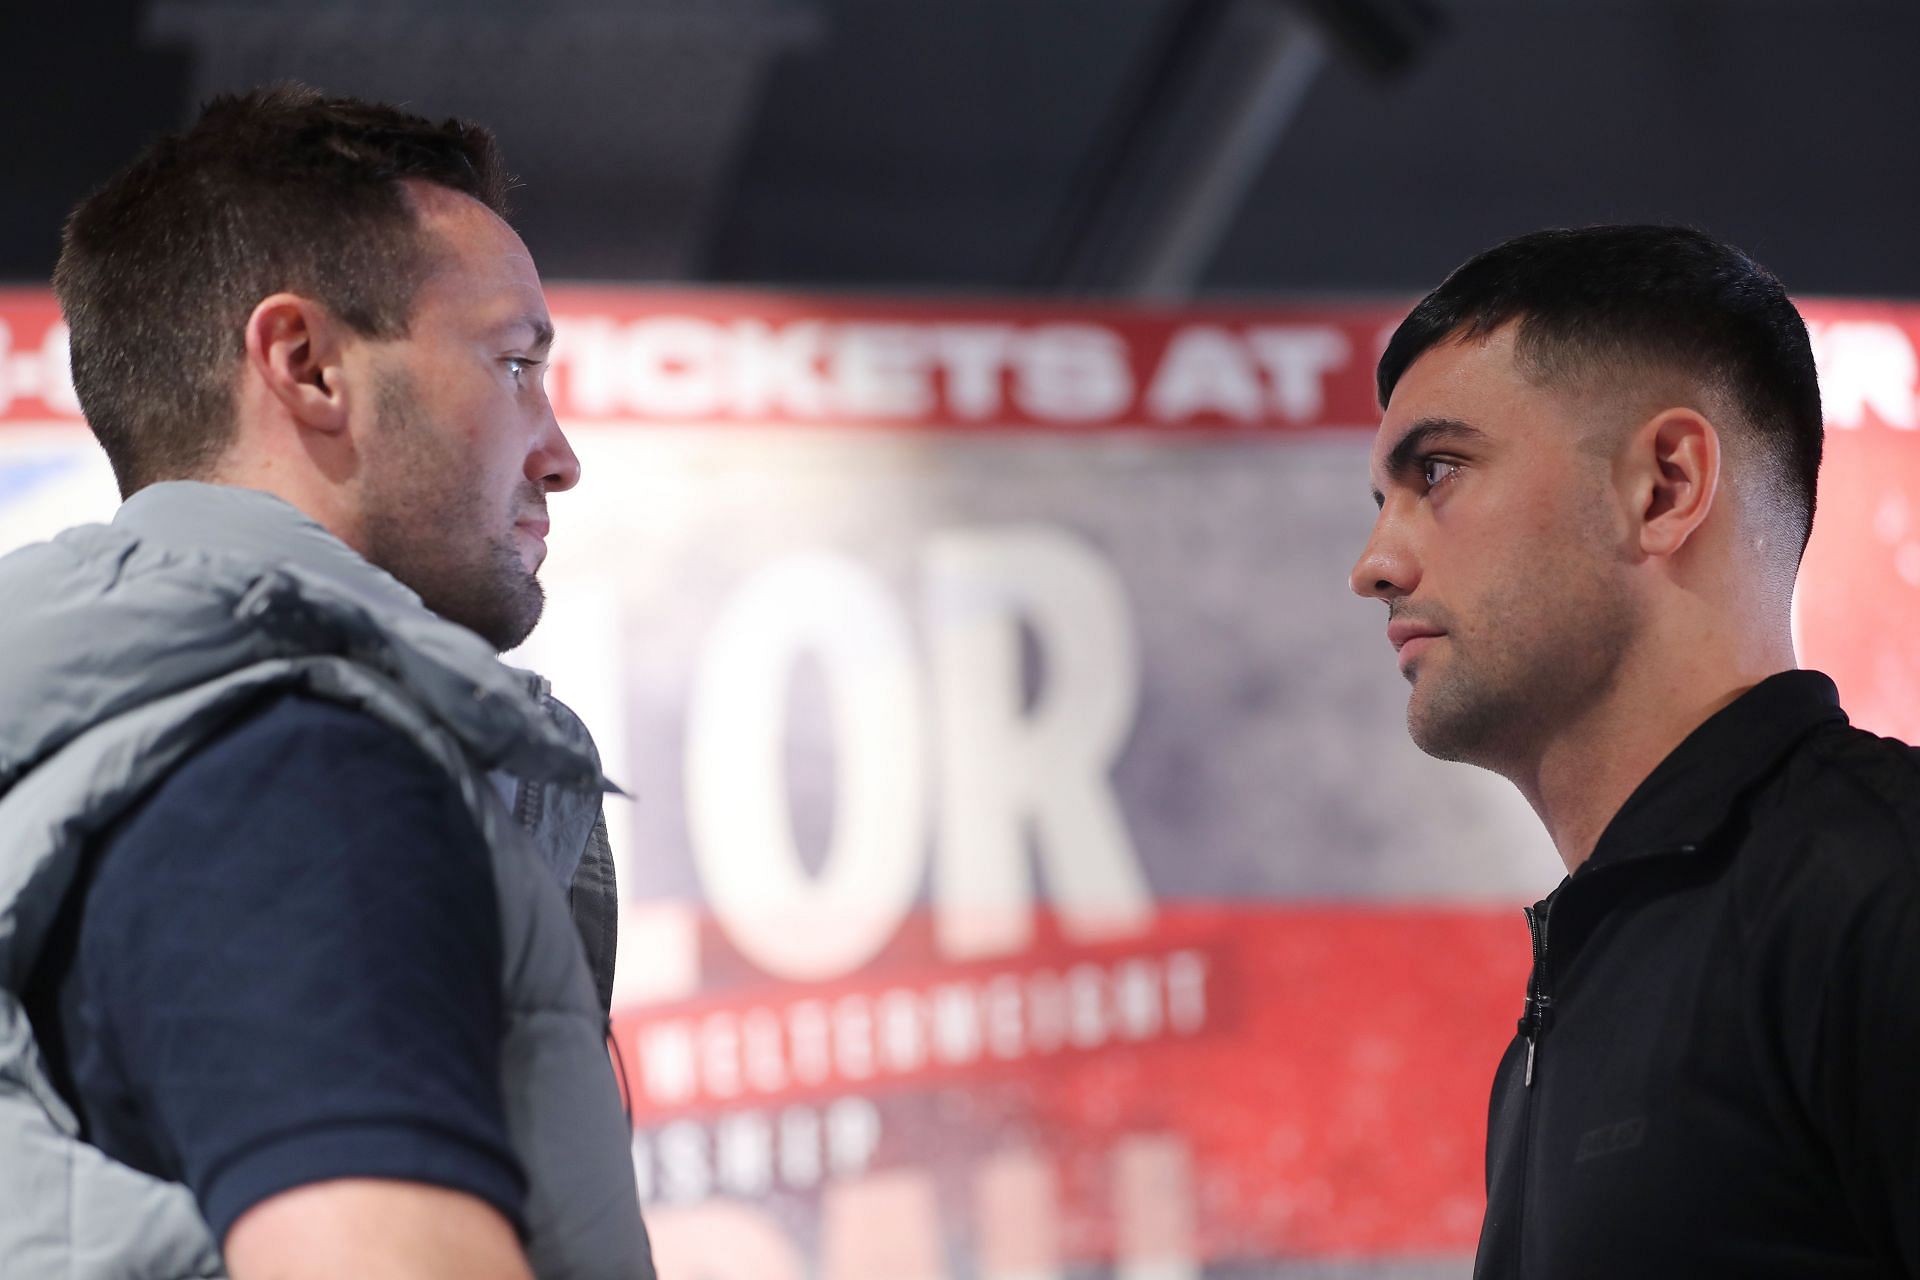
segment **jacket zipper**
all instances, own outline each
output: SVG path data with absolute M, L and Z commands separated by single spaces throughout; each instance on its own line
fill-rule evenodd
M 1529 929 L 1532 951 L 1532 966 L 1528 981 L 1524 1015 L 1519 1021 L 1519 1030 L 1526 1040 L 1524 1079 L 1525 1094 L 1521 1119 L 1519 1188 L 1515 1227 L 1516 1263 L 1524 1266 L 1526 1211 L 1529 1200 L 1529 1159 L 1532 1140 L 1532 1087 L 1538 1042 L 1550 1020 L 1552 1004 L 1547 967 L 1547 938 L 1548 916 L 1554 899 L 1548 898 L 1539 904 L 1523 908 Z
M 1519 1031 L 1528 1040 L 1523 1086 L 1531 1088 L 1540 1040 L 1552 1022 L 1554 1002 L 1547 964 L 1548 918 L 1557 894 L 1532 907 L 1523 907 L 1531 936 L 1533 960 L 1527 991 L 1525 1012 L 1519 1023 Z M 1589 882 L 1596 877 L 1613 875 L 1623 868 L 1644 864 L 1648 858 L 1697 853 L 1698 845 L 1690 843 L 1658 851 L 1635 861 L 1594 868 L 1582 879 Z
M 1524 1017 L 1519 1020 L 1519 1030 L 1527 1040 L 1524 1086 L 1530 1088 L 1533 1081 L 1536 1054 L 1540 1038 L 1550 1024 L 1553 1002 L 1546 964 L 1548 916 L 1551 900 L 1536 907 L 1523 907 L 1531 936 L 1533 962 L 1528 984 Z
M 1569 886 L 1563 884 L 1560 890 L 1535 906 L 1523 908 L 1530 932 L 1533 962 L 1528 984 L 1524 1016 L 1519 1021 L 1519 1031 L 1527 1040 L 1523 1087 L 1528 1091 L 1522 1117 L 1520 1191 L 1516 1211 L 1515 1245 L 1517 1265 L 1524 1265 L 1526 1212 L 1528 1201 L 1528 1171 L 1532 1134 L 1532 1110 L 1531 1091 L 1540 1039 L 1552 1022 L 1554 1003 L 1547 960 L 1549 914 L 1554 903 Z M 1586 878 L 1613 874 L 1619 866 L 1631 866 L 1633 862 L 1591 869 Z M 1665 852 L 1692 853 L 1697 847 L 1689 843 Z

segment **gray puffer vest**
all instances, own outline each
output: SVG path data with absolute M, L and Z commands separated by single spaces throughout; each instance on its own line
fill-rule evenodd
M 51 1084 L 19 997 L 90 838 L 265 691 L 290 687 L 356 707 L 403 732 L 454 781 L 490 847 L 504 946 L 503 1092 L 510 1135 L 529 1182 L 527 1251 L 539 1277 L 652 1277 L 618 1088 L 604 1048 L 617 905 L 599 803 L 605 785 L 587 732 L 533 677 L 503 665 L 477 636 L 430 613 L 412 593 L 281 500 L 248 490 L 175 482 L 142 490 L 105 526 L 84 526 L 0 559 L 0 1124 L 0 1274 L 20 1280 L 173 1280 L 224 1275 L 220 1253 L 187 1189 L 118 1164 L 80 1138 L 75 1114 Z

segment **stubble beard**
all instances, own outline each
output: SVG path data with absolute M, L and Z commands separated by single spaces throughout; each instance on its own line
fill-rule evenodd
M 370 469 L 364 517 L 367 559 L 413 590 L 433 613 L 473 631 L 500 653 L 519 646 L 536 627 L 544 607 L 544 592 L 534 572 L 526 568 L 512 533 L 517 515 L 542 506 L 541 491 L 529 480 L 516 490 L 506 511 L 483 510 L 481 479 L 472 460 L 447 433 L 434 430 L 408 378 L 397 371 L 383 377 L 378 394 L 380 455 Z
M 1421 751 L 1440 759 L 1473 764 L 1514 779 L 1533 769 L 1550 738 L 1576 724 L 1612 690 L 1635 629 L 1633 612 L 1595 562 L 1565 564 L 1532 580 L 1558 583 L 1562 589 L 1550 600 L 1531 587 L 1496 591 L 1474 609 L 1475 625 L 1447 632 L 1443 650 L 1416 661 L 1407 713 L 1410 736 Z

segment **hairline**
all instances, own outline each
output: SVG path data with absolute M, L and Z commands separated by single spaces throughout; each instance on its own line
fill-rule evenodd
M 1618 422 L 1588 427 L 1574 442 L 1577 449 L 1593 457 L 1609 457 L 1625 433 L 1666 409 L 1682 407 L 1700 415 L 1717 434 L 1723 458 L 1783 496 L 1795 492 L 1786 464 L 1767 444 L 1763 430 L 1753 421 L 1728 377 L 1683 360 L 1665 359 L 1632 340 L 1585 344 L 1544 331 L 1532 312 L 1518 311 L 1490 322 L 1483 317 L 1470 317 L 1411 356 L 1396 376 L 1393 387 L 1425 356 L 1442 347 L 1492 343 L 1502 332 L 1513 332 L 1513 368 L 1529 385 L 1551 394 L 1577 398 L 1583 390 L 1610 397 L 1623 407 Z M 1754 504 L 1736 501 L 1744 518 L 1771 522 L 1776 516 L 1790 516 L 1800 544 L 1793 565 L 1805 551 L 1804 511 L 1773 512 Z
M 1492 343 L 1502 332 L 1513 332 L 1514 369 L 1532 387 L 1555 394 L 1573 396 L 1586 392 L 1649 408 L 1628 413 L 1641 420 L 1662 408 L 1687 408 L 1715 424 L 1726 423 L 1740 433 L 1761 434 L 1740 402 L 1740 396 L 1723 371 L 1706 369 L 1682 359 L 1665 358 L 1643 345 L 1629 341 L 1585 342 L 1553 334 L 1532 312 L 1520 311 L 1490 321 L 1472 316 L 1422 348 L 1396 373 L 1393 390 L 1418 361 L 1441 347 Z

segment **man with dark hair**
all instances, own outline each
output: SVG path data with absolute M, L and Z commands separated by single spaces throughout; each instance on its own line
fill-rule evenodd
M 0 560 L 0 648 L 0 1054 L 0 1254 L 9 1276 L 650 1276 L 619 1089 L 604 1048 L 617 913 L 597 756 L 583 726 L 531 675 L 498 662 L 539 620 L 548 498 L 580 477 L 540 381 L 553 330 L 532 258 L 501 216 L 508 179 L 491 135 L 479 127 L 286 86 L 215 100 L 187 132 L 159 140 L 73 213 L 56 276 L 80 399 L 127 498 L 111 525 L 81 527 Z
M 1383 419 L 1370 460 L 1379 518 L 1351 577 L 1354 591 L 1385 602 L 1416 744 L 1434 756 L 1481 765 L 1512 780 L 1542 819 L 1569 876 L 1528 914 L 1534 960 L 1518 1034 L 1497 1071 L 1490 1114 L 1487 1208 L 1476 1276 L 1920 1276 L 1920 1000 L 1907 981 L 1920 964 L 1920 754 L 1850 727 L 1829 679 L 1795 667 L 1789 604 L 1811 521 L 1823 435 L 1817 381 L 1804 325 L 1777 280 L 1742 253 L 1693 230 L 1642 226 L 1542 232 L 1503 243 L 1459 268 L 1403 321 L 1377 367 Z

